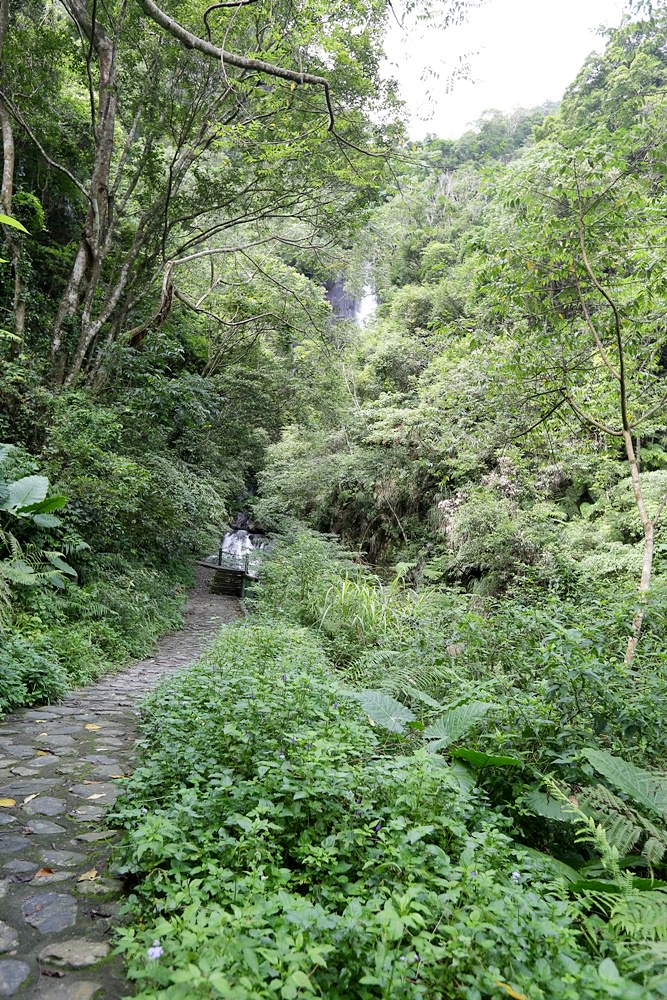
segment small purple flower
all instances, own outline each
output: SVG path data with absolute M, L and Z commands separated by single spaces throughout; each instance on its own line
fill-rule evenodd
M 282 753 L 278 755 L 279 757 L 279 759 L 285 759 L 285 754 L 282 754 Z
M 381 824 L 379 821 L 375 826 L 375 832 L 379 832 L 381 828 Z
M 510 876 L 513 882 L 520 882 L 521 880 L 521 873 L 517 871 L 513 871 Z
M 147 951 L 147 956 L 150 960 L 154 960 L 158 959 L 163 956 L 164 952 L 163 948 L 160 944 L 159 940 L 154 940 L 152 947 L 149 947 Z
M 332 709 L 335 710 L 338 708 L 338 703 L 336 702 L 334 702 L 332 706 Z

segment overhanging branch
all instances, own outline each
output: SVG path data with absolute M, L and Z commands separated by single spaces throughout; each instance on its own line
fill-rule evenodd
M 195 50 L 210 58 L 218 60 L 224 64 L 251 71 L 257 72 L 289 81 L 298 85 L 307 84 L 322 87 L 325 96 L 329 121 L 327 130 L 334 131 L 334 116 L 328 79 L 321 76 L 289 69 L 256 59 L 229 52 L 194 34 L 189 31 L 159 8 L 152 0 L 138 0 L 139 5 L 146 15 L 180 42 L 187 48 Z

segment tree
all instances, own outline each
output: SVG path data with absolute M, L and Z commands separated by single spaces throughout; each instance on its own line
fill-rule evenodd
M 652 510 L 646 502 L 641 473 L 640 435 L 649 437 L 665 425 L 666 404 L 665 375 L 667 268 L 663 253 L 667 174 L 664 163 L 667 146 L 663 96 L 642 96 L 642 117 L 612 131 L 599 119 L 588 138 L 567 118 L 546 129 L 554 138 L 542 141 L 497 182 L 504 206 L 489 242 L 497 241 L 493 261 L 486 274 L 487 294 L 499 314 L 512 318 L 515 339 L 522 334 L 525 342 L 514 353 L 516 369 L 525 386 L 532 387 L 536 423 L 550 419 L 566 407 L 589 432 L 623 446 L 643 536 L 643 561 L 638 604 L 627 645 L 625 664 L 633 663 L 650 588 L 656 525 L 667 503 L 667 492 Z
M 187 308 L 194 301 L 182 276 L 192 261 L 240 254 L 257 262 L 256 248 L 276 247 L 279 255 L 287 240 L 316 254 L 328 251 L 334 238 L 345 242 L 379 179 L 396 129 L 386 113 L 392 104 L 392 88 L 379 78 L 380 36 L 389 3 L 342 5 L 333 10 L 314 0 L 299 5 L 246 0 L 197 8 L 175 5 L 167 11 L 146 0 L 134 4 L 121 0 L 104 8 L 78 0 L 63 0 L 62 9 L 37 0 L 20 3 L 2 0 L 3 57 L 0 84 L 4 145 L 3 206 L 11 209 L 13 166 L 20 161 L 22 185 L 30 190 L 45 167 L 61 186 L 59 202 L 70 219 L 61 244 L 67 264 L 57 289 L 58 303 L 50 319 L 50 356 L 56 381 L 69 387 L 85 372 L 93 377 L 104 351 L 127 334 L 134 345 L 163 323 L 175 300 Z M 44 127 L 45 103 L 57 109 L 56 124 Z M 301 223 L 285 240 L 284 229 L 291 219 Z M 47 25 L 44 42 L 34 26 Z M 25 83 L 31 73 L 42 89 Z M 456 12 L 465 5 L 456 0 L 448 6 Z

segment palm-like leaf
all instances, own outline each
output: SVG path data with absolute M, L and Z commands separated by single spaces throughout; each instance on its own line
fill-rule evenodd
M 435 750 L 448 746 L 457 741 L 485 717 L 489 710 L 494 707 L 491 703 L 476 701 L 471 701 L 451 709 L 424 730 L 423 736 L 430 741 L 430 749 Z
M 406 723 L 414 721 L 416 718 L 412 711 L 394 698 L 378 690 L 366 690 L 359 693 L 357 697 L 363 709 L 374 723 L 392 732 L 400 732 L 404 731 Z

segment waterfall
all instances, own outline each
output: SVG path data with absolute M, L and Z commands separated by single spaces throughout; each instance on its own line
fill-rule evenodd
M 345 276 L 341 275 L 334 281 L 328 282 L 326 286 L 328 300 L 331 305 L 334 317 L 338 319 L 353 320 L 357 326 L 363 327 L 373 319 L 378 305 L 377 296 L 373 287 L 368 282 L 363 286 L 360 296 L 350 293 L 346 285 Z M 364 268 L 364 273 L 368 273 L 369 268 Z
M 361 297 L 355 304 L 354 320 L 359 327 L 363 327 L 368 323 L 374 319 L 377 309 L 378 299 L 374 289 L 369 283 L 363 287 Z

